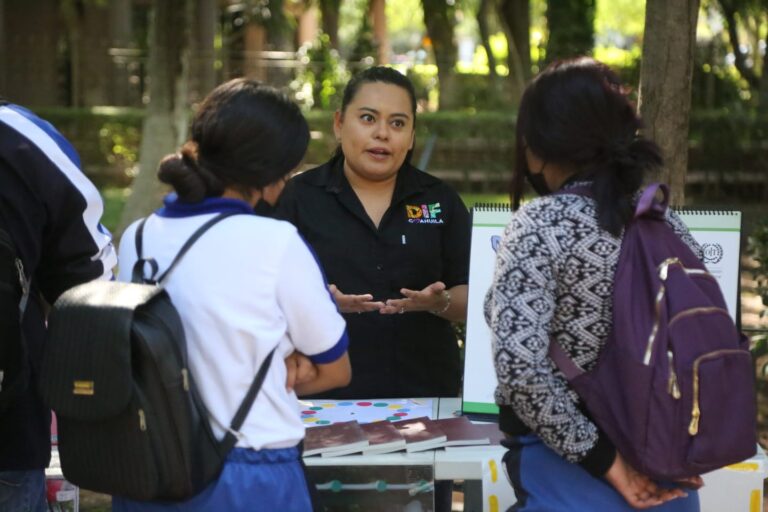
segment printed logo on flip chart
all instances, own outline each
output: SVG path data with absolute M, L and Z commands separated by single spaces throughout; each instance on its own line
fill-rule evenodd
M 724 251 L 722 245 L 718 243 L 704 243 L 702 245 L 704 264 L 716 264 L 721 262 L 723 258 Z
M 501 244 L 502 237 L 498 235 L 493 235 L 490 240 L 491 242 L 491 246 L 494 252 L 497 253 Z
M 442 212 L 439 201 L 438 203 L 415 205 L 407 205 L 405 206 L 409 224 L 410 223 L 429 224 L 442 224 L 445 222 L 440 217 Z

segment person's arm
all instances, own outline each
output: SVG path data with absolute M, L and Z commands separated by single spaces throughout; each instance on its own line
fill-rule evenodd
M 294 388 L 295 392 L 300 396 L 317 394 L 332 389 L 346 386 L 350 383 L 351 377 L 351 364 L 347 353 L 345 352 L 343 356 L 333 362 L 326 364 L 321 364 L 315 363 L 316 374 L 315 378 L 302 383 L 297 382 Z
M 9 106 L 1 108 L 2 121 L 12 128 L 14 137 L 23 137 L 24 141 L 17 149 L 4 157 L 7 164 L 24 171 L 28 182 L 35 187 L 36 194 L 46 213 L 45 225 L 42 231 L 42 243 L 41 258 L 33 279 L 47 301 L 52 304 L 60 294 L 71 287 L 97 278 L 110 279 L 117 260 L 110 233 L 99 223 L 103 212 L 103 203 L 98 191 L 81 171 L 79 157 L 73 147 L 48 123 L 37 118 L 24 109 Z
M 464 284 L 447 289 L 443 282 L 438 281 L 429 285 L 422 290 L 412 290 L 404 288 L 399 291 L 405 298 L 387 300 L 385 306 L 380 309 L 381 314 L 398 314 L 419 311 L 426 311 L 450 321 L 457 321 L 462 322 L 466 321 L 468 286 Z
M 311 252 L 299 235 L 294 232 L 288 244 L 283 258 L 276 292 L 278 303 L 286 319 L 289 335 L 297 351 L 307 356 L 314 365 L 314 371 L 302 372 L 300 367 L 293 388 L 300 394 L 312 394 L 347 385 L 351 378 L 351 368 L 347 354 L 348 340 L 345 322 L 339 313 L 325 285 L 321 271 Z
M 359 313 L 375 311 L 381 311 L 385 306 L 384 302 L 380 301 L 374 301 L 372 294 L 346 294 L 341 291 L 333 284 L 329 284 L 328 288 L 334 299 L 341 313 Z

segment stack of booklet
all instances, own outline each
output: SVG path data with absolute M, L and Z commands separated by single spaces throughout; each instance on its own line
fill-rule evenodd
M 304 443 L 304 456 L 320 455 L 330 457 L 361 453 L 368 455 L 390 453 L 404 450 L 409 453 L 448 447 L 498 444 L 502 437 L 497 424 L 474 424 L 465 416 L 435 420 L 432 420 L 425 416 L 396 422 L 382 421 L 360 424 L 354 420 L 307 428 Z

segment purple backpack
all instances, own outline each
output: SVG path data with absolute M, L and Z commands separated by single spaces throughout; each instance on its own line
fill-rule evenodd
M 593 419 L 612 441 L 620 454 L 636 469 L 652 478 L 668 480 L 701 474 L 751 457 L 756 451 L 756 404 L 753 366 L 747 338 L 739 333 L 729 313 L 717 282 L 691 250 L 664 220 L 669 195 L 666 185 L 653 184 L 643 191 L 632 220 L 625 231 L 614 281 L 612 330 L 594 368 L 587 373 L 578 367 L 554 339 L 550 344 L 549 355 L 585 403 Z M 582 187 L 563 192 L 590 195 Z M 657 190 L 663 191 L 663 201 L 656 201 Z

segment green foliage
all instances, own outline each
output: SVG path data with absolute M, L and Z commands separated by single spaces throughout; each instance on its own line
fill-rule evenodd
M 117 165 L 127 170 L 135 165 L 138 160 L 138 150 L 140 138 L 140 130 L 138 126 L 128 125 L 124 123 L 108 121 L 102 125 L 99 131 L 99 140 L 102 153 L 110 164 Z
M 95 107 L 82 109 L 58 108 L 37 109 L 36 113 L 53 124 L 74 145 L 80 156 L 85 170 L 89 177 L 98 184 L 130 184 L 135 164 L 138 158 L 138 152 L 141 136 L 141 127 L 144 114 L 144 110 L 129 108 Z
M 598 1 L 595 18 L 595 32 L 611 40 L 616 36 L 636 42 L 642 39 L 645 17 L 645 0 L 611 0 L 609 1 Z
M 546 49 L 546 59 L 550 62 L 557 59 L 566 58 L 587 54 L 591 54 L 594 44 L 595 0 L 560 0 L 555 2 L 551 1 L 547 3 L 547 20 L 549 31 L 549 36 Z
M 757 283 L 757 292 L 760 296 L 765 309 L 761 312 L 761 316 L 768 314 L 768 218 L 766 218 L 754 228 L 748 239 L 748 252 L 753 257 L 758 266 L 754 269 L 754 276 Z M 764 336 L 768 342 L 768 336 Z
M 713 40 L 707 44 L 697 47 L 694 59 L 694 67 L 692 79 L 692 107 L 705 109 L 722 108 L 728 108 L 749 109 L 749 86 L 734 67 L 717 56 L 727 53 L 721 41 Z
M 433 65 L 416 65 L 406 70 L 406 75 L 413 83 L 417 98 L 420 103 L 429 102 L 431 91 L 436 91 L 438 86 L 437 79 L 437 67 Z
M 100 190 L 104 203 L 104 211 L 102 217 L 101 222 L 109 231 L 114 232 L 118 227 L 123 209 L 131 191 L 129 187 L 123 187 L 107 186 Z
M 290 86 L 298 102 L 309 108 L 332 109 L 339 105 L 344 86 L 349 79 L 349 75 L 338 53 L 330 44 L 330 37 L 322 32 L 315 41 L 304 45 L 299 49 L 298 56 L 303 66 Z
M 609 66 L 612 70 L 618 74 L 622 82 L 636 89 L 640 79 L 641 49 L 638 45 L 636 45 L 627 50 L 613 46 L 608 47 L 604 46 L 598 46 L 594 48 L 594 57 Z
M 374 40 L 373 30 L 367 12 L 363 14 L 359 27 L 355 37 L 355 42 L 349 57 L 349 61 L 353 63 L 363 62 L 370 66 L 374 62 L 377 51 L 377 45 Z

